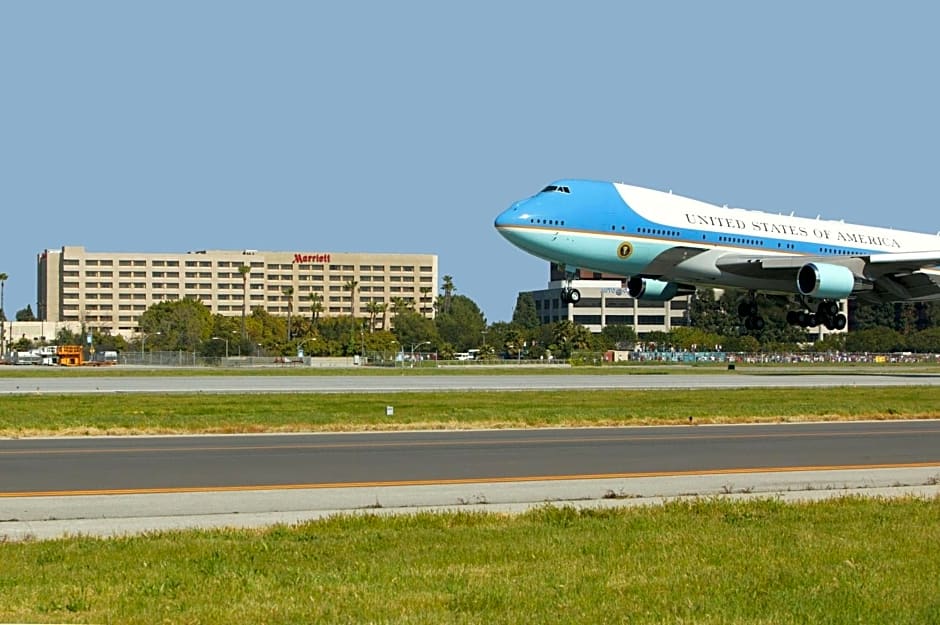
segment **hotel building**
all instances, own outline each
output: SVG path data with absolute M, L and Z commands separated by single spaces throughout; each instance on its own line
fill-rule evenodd
M 46 250 L 38 255 L 38 319 L 50 322 L 80 322 L 87 327 L 129 337 L 138 331 L 138 318 L 151 304 L 193 298 L 202 302 L 214 313 L 236 317 L 260 307 L 272 314 L 310 316 L 315 301 L 319 303 L 322 316 L 343 316 L 370 317 L 368 308 L 373 302 L 390 306 L 400 297 L 426 317 L 432 318 L 438 290 L 438 260 L 436 255 L 371 253 L 237 251 L 202 251 L 182 253 L 135 253 L 89 252 L 79 246 L 66 246 L 58 250 Z M 244 277 L 241 268 L 247 266 L 247 283 Z M 351 292 L 349 286 L 353 281 L 357 287 Z

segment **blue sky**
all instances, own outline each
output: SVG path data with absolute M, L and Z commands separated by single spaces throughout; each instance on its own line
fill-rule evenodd
M 437 253 L 441 273 L 453 276 L 457 291 L 477 301 L 490 321 L 509 320 L 518 291 L 545 288 L 548 267 L 502 240 L 491 226 L 496 213 L 559 177 L 613 179 L 724 204 L 932 232 L 940 228 L 933 181 L 938 162 L 938 10 L 925 3 L 585 2 L 381 2 L 3 2 L 0 9 L 0 271 L 7 273 L 7 315 L 36 301 L 36 253 L 65 245 L 83 245 L 91 251 L 181 252 L 202 249 Z

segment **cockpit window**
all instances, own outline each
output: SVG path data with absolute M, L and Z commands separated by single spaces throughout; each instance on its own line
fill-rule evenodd
M 547 185 L 542 191 L 543 193 L 550 192 L 565 193 L 569 195 L 570 191 L 569 187 L 565 186 Z

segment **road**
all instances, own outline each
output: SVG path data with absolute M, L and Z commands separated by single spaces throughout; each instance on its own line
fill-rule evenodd
M 361 376 L 168 376 L 112 377 L 106 376 L 13 378 L 0 376 L 0 394 L 45 393 L 166 393 L 313 392 L 328 393 L 480 390 L 495 391 L 523 390 L 747 388 L 940 385 L 940 374 L 912 374 L 874 375 L 866 373 L 810 374 L 757 374 L 730 372 L 706 374 L 537 374 L 418 375 L 409 372 L 401 375 Z

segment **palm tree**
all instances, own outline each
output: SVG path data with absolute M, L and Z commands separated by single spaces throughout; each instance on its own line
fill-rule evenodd
M 0 273 L 0 356 L 5 350 L 6 345 L 5 340 L 5 333 L 6 317 L 4 308 L 3 297 L 5 281 L 9 278 L 6 273 Z
M 320 313 L 323 311 L 322 298 L 320 294 L 312 291 L 308 296 L 311 303 L 310 307 L 311 311 L 311 323 L 316 326 Z
M 351 306 L 351 316 L 355 318 L 357 308 L 355 296 L 359 282 L 355 280 L 350 280 L 345 283 L 345 289 L 350 292 Z
M 370 333 L 373 333 L 375 328 L 375 318 L 384 311 L 385 305 L 375 301 L 372 301 L 367 304 L 366 308 L 370 316 L 369 321 Z
M 358 281 L 351 279 L 345 283 L 345 287 L 350 293 L 351 319 L 355 319 L 357 308 L 356 296 Z M 350 344 L 353 344 L 355 339 L 354 332 L 356 324 L 351 322 L 350 327 Z
M 423 315 L 425 310 L 424 304 L 427 300 L 430 292 L 432 290 L 430 286 L 423 286 L 419 288 L 421 295 L 421 301 L 420 311 Z
M 449 275 L 442 276 L 442 290 L 444 294 L 444 301 L 443 312 L 450 313 L 451 301 L 454 293 L 456 289 L 453 283 L 453 278 Z
M 246 317 L 247 317 L 248 303 L 249 298 L 248 293 L 248 282 L 250 267 L 246 265 L 242 265 L 238 268 L 243 280 L 243 306 L 242 311 L 241 336 L 243 344 L 247 340 Z
M 288 286 L 283 289 L 284 296 L 288 298 L 288 305 L 287 328 L 287 341 L 290 342 L 291 338 L 291 317 L 292 303 L 294 290 L 292 286 Z

